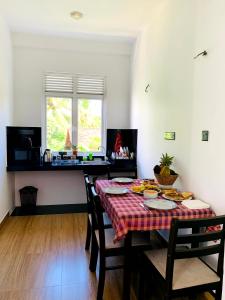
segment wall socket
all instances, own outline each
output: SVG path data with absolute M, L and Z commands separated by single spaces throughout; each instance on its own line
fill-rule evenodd
M 208 141 L 209 139 L 209 131 L 207 130 L 203 130 L 202 133 L 202 141 Z

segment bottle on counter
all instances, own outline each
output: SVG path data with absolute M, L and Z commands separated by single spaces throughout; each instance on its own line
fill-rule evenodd
M 90 151 L 88 157 L 90 162 L 91 161 L 93 160 L 93 153 L 91 152 Z
M 43 163 L 51 163 L 52 159 L 51 150 L 49 149 L 45 149 L 43 156 Z

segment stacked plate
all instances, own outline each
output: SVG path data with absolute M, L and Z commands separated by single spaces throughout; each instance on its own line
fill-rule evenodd
M 127 188 L 117 187 L 112 186 L 110 187 L 103 188 L 105 189 L 103 191 L 108 194 L 113 194 L 117 195 L 124 194 L 128 193 L 129 190 Z
M 148 207 L 148 208 L 160 210 L 169 210 L 173 209 L 177 207 L 177 204 L 175 202 L 162 199 L 152 199 L 150 200 L 146 200 L 144 201 L 144 205 Z
M 118 183 L 132 183 L 134 180 L 131 178 L 119 177 L 117 178 L 113 178 L 112 181 Z

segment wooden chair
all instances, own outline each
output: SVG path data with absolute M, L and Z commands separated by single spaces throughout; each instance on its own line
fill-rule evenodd
M 205 292 L 207 291 L 214 295 L 216 300 L 221 300 L 223 275 L 224 247 L 225 225 L 225 216 L 212 217 L 214 218 L 202 219 L 182 220 L 174 219 L 172 220 L 169 240 L 168 249 L 154 250 L 144 252 L 144 267 L 146 264 L 146 258 L 152 268 L 152 269 L 162 280 L 165 291 L 164 300 L 168 300 L 174 297 L 193 295 L 199 292 Z M 214 255 L 218 253 L 217 260 L 217 267 L 215 271 L 201 258 L 207 256 Z M 143 293 L 144 274 L 142 271 L 140 278 L 140 289 L 139 298 L 143 300 Z M 214 228 L 218 225 L 221 225 L 220 230 L 214 231 L 208 231 L 204 228 Z M 184 229 L 181 234 L 180 232 L 178 236 L 178 229 Z M 191 234 L 187 229 L 193 229 Z
M 100 198 L 98 194 L 97 194 L 93 185 L 89 185 L 91 200 L 93 202 L 94 210 L 97 222 L 97 228 L 92 234 L 92 238 L 94 245 L 92 248 L 90 267 L 90 271 L 95 271 L 97 262 L 98 252 L 99 248 L 99 277 L 97 295 L 97 300 L 102 300 L 103 298 L 104 287 L 105 279 L 105 272 L 108 270 L 114 270 L 123 267 L 123 264 L 115 265 L 106 265 L 106 257 L 120 256 L 124 256 L 124 240 L 114 243 L 113 241 L 115 234 L 113 228 L 109 229 L 104 229 L 103 210 L 100 202 Z M 146 250 L 151 248 L 149 232 L 136 232 L 132 237 L 132 251 L 141 251 Z
M 98 179 L 102 178 L 109 179 L 109 166 L 105 165 L 107 166 L 96 167 L 92 169 L 89 168 L 84 166 L 83 172 L 84 174 L 89 176 L 90 181 L 95 184 L 95 181 Z
M 93 214 L 93 206 L 90 200 L 90 194 L 89 187 L 90 183 L 89 176 L 90 175 L 84 174 L 84 178 L 86 191 L 87 205 L 87 224 L 86 235 L 85 250 L 89 250 L 90 246 L 92 231 L 92 226 L 94 229 L 94 231 L 97 227 L 95 218 Z M 104 228 L 108 228 L 112 227 L 111 221 L 106 213 L 103 213 Z

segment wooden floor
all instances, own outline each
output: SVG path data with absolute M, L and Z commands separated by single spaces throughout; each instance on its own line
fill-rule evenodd
M 3 300 L 59 300 L 92 300 L 96 299 L 97 281 L 96 274 L 89 272 L 89 252 L 84 250 L 85 233 L 86 225 L 86 214 L 64 214 L 60 215 L 33 216 L 19 217 L 9 217 L 0 230 L 0 299 Z M 107 273 L 104 299 L 109 300 L 121 299 L 121 271 L 112 271 Z
M 97 281 L 96 274 L 89 272 L 89 252 L 84 250 L 85 233 L 86 225 L 86 214 L 63 214 L 61 215 L 29 216 L 23 217 L 9 217 L 0 229 L 0 300 L 89 300 L 96 300 Z M 108 271 L 106 277 L 106 282 L 104 296 L 104 300 L 117 300 L 121 299 L 122 287 L 122 271 Z M 135 300 L 134 295 L 131 300 Z

